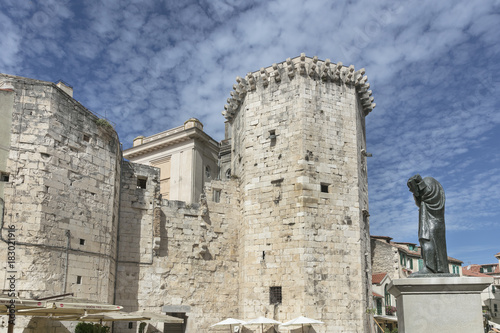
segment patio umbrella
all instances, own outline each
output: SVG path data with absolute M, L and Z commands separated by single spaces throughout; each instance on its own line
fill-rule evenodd
M 261 316 L 255 319 L 248 321 L 242 324 L 245 326 L 259 324 L 261 325 L 261 332 L 263 333 L 263 325 L 266 324 L 270 324 L 274 325 L 277 324 L 281 324 L 281 322 L 272 319 L 266 318 Z
M 137 312 L 132 312 L 127 314 L 141 316 L 147 318 L 147 319 L 143 321 L 154 321 L 168 323 L 184 323 L 184 319 L 171 316 L 164 314 L 160 314 L 152 312 L 142 311 L 135 311 Z
M 211 327 L 218 326 L 225 326 L 229 325 L 230 327 L 230 332 L 232 332 L 232 325 L 240 325 L 244 323 L 246 323 L 242 320 L 232 318 L 228 318 L 224 320 L 215 324 L 211 325 Z
M 300 316 L 287 322 L 281 325 L 282 326 L 302 325 L 302 332 L 303 333 L 304 324 L 305 325 L 320 324 L 324 324 L 321 321 L 309 318 L 302 316 Z

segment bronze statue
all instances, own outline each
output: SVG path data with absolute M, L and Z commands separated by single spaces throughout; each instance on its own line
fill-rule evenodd
M 407 184 L 414 197 L 415 202 L 419 209 L 419 231 L 418 236 L 421 247 L 421 251 L 424 267 L 415 274 L 421 275 L 424 274 L 449 273 L 445 234 L 445 220 L 444 216 L 445 210 L 445 193 L 440 183 L 432 177 L 427 177 L 423 178 L 418 174 L 409 179 Z

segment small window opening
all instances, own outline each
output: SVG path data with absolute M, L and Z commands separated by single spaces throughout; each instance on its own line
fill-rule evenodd
M 210 179 L 211 177 L 211 170 L 209 166 L 207 166 L 209 165 L 205 166 L 205 175 L 207 179 Z
M 321 192 L 324 193 L 329 193 L 329 184 L 323 183 L 321 183 Z
M 147 179 L 147 177 L 138 177 L 137 180 L 137 188 L 146 189 Z
M 8 182 L 9 180 L 9 173 L 4 172 L 0 172 L 0 181 L 4 182 Z
M 280 286 L 273 286 L 275 287 L 270 287 L 270 304 L 281 304 L 282 302 L 282 287 Z
M 90 136 L 89 135 L 85 135 L 84 133 L 83 138 L 83 140 L 86 142 L 90 142 Z
M 221 190 L 215 189 L 213 191 L 213 201 L 217 203 L 219 203 L 220 202 Z
M 129 322 L 128 324 L 128 328 L 131 329 L 133 329 L 133 322 Z
M 226 170 L 225 175 L 226 179 L 232 178 L 231 177 L 231 170 L 230 168 Z
M 77 276 L 76 284 L 82 284 L 82 276 Z
M 275 130 L 270 130 L 269 133 L 270 144 L 271 146 L 275 146 L 276 144 L 276 136 L 277 138 Z
M 80 245 L 85 245 L 85 239 L 80 239 L 79 241 Z

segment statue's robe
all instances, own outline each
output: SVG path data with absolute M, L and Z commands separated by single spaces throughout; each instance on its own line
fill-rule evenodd
M 414 198 L 419 206 L 419 240 L 429 241 L 431 246 L 426 246 L 425 251 L 422 247 L 422 255 L 425 265 L 435 273 L 449 273 L 448 260 L 446 247 L 445 230 L 445 221 L 444 217 L 445 209 L 445 196 L 444 191 L 440 183 L 432 177 L 426 177 L 422 180 L 426 185 L 419 198 Z

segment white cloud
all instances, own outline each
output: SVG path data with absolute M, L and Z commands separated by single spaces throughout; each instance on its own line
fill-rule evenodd
M 415 237 L 416 210 L 406 186 L 406 179 L 416 172 L 435 177 L 446 186 L 451 232 L 492 227 L 492 221 L 500 217 L 493 200 L 500 200 L 498 172 L 499 153 L 497 147 L 500 117 L 497 93 L 500 89 L 500 81 L 496 76 L 500 51 L 497 34 L 500 23 L 498 2 L 468 1 L 353 1 L 347 2 L 283 0 L 275 1 L 212 0 L 186 1 L 102 1 L 95 3 L 64 1 L 49 1 L 42 4 L 6 0 L 0 18 L 0 71 L 47 80 L 64 79 L 75 87 L 75 96 L 85 105 L 115 122 L 122 142 L 128 147 L 137 135 L 150 135 L 181 124 L 189 117 L 199 117 L 209 134 L 221 140 L 224 132 L 222 110 L 236 77 L 302 53 L 366 68 L 377 106 L 367 119 L 368 150 L 375 155 L 369 161 L 371 230 L 398 238 Z

